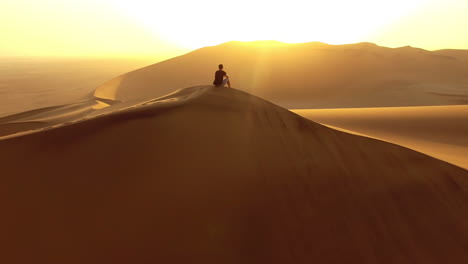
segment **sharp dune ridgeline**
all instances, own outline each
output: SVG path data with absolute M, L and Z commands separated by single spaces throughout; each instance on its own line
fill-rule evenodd
M 35 105 L 40 101 L 45 107 L 0 118 L 0 137 L 22 132 L 26 130 L 34 130 L 76 121 L 88 115 L 93 116 L 113 111 L 125 105 L 129 106 L 163 96 L 181 88 L 211 83 L 216 65 L 224 63 L 235 87 L 289 109 L 345 108 L 354 107 L 383 107 L 453 105 L 468 104 L 468 50 L 449 50 L 429 51 L 412 47 L 388 48 L 369 43 L 364 43 L 341 45 L 330 45 L 318 42 L 291 44 L 273 41 L 238 42 L 234 41 L 215 46 L 203 48 L 196 51 L 121 75 L 104 83 L 95 89 L 94 94 L 80 98 L 79 102 L 63 104 L 65 97 L 70 101 L 73 97 L 65 88 L 63 92 L 56 91 L 45 99 L 40 93 L 36 96 L 42 100 L 29 100 L 19 103 L 7 102 L 4 111 L 13 113 L 28 104 Z M 29 87 L 27 94 L 35 94 Z
M 0 53 L 0 118 L 17 113 L 48 107 L 74 103 L 80 101 L 91 99 L 96 88 L 98 86 L 107 80 L 116 76 L 134 69 L 138 69 L 155 61 L 150 58 L 104 58 L 56 57 L 36 57 L 32 56 L 28 57 L 6 57 Z
M 55 129 L 44 127 L 38 132 L 0 140 L 0 165 L 2 169 L 0 191 L 2 214 L 0 221 L 0 260 L 4 263 L 324 263 L 467 263 L 468 256 L 468 172 L 461 168 L 400 146 L 337 131 L 313 122 L 269 102 L 235 89 L 198 86 L 180 90 L 169 95 L 136 103 L 122 102 L 83 115 L 75 114 L 74 121 L 65 125 L 54 119 Z M 124 94 L 104 94 L 103 90 L 98 90 L 102 97 L 120 98 Z M 138 93 L 139 86 L 135 86 L 130 92 Z
M 289 109 L 369 107 L 425 106 L 436 105 L 459 105 L 468 103 L 468 54 L 466 50 L 451 50 L 429 51 L 412 47 L 388 48 L 369 43 L 363 43 L 343 45 L 330 45 L 318 42 L 295 44 L 289 44 L 271 41 L 258 41 L 256 42 L 229 42 L 216 46 L 203 48 L 181 56 L 140 69 L 118 77 L 106 83 L 96 90 L 95 96 L 126 101 L 138 99 L 159 97 L 180 88 L 193 86 L 210 82 L 218 64 L 223 63 L 231 77 L 233 86 Z
M 271 41 L 231 42 L 202 49 L 116 77 L 97 88 L 93 94 L 65 105 L 63 98 L 48 106 L 0 118 L 0 204 L 2 211 L 0 222 L 0 260 L 4 263 L 217 263 L 468 263 L 468 186 L 466 126 L 468 95 L 468 52 L 463 50 L 428 51 L 411 47 L 391 49 L 368 43 L 333 45 L 318 43 L 287 44 Z M 218 63 L 224 63 L 236 89 L 200 85 L 212 81 Z M 284 108 L 307 108 L 294 113 Z M 315 109 L 311 108 L 348 108 L 344 109 Z
M 294 112 L 312 120 L 336 128 L 343 129 L 349 132 L 372 137 L 398 144 L 443 160 L 464 168 L 468 169 L 468 105 L 452 105 L 450 106 L 399 107 L 362 108 L 293 110 Z

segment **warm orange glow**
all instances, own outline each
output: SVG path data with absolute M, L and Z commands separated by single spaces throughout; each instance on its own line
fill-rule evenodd
M 464 0 L 401 0 L 387 1 L 365 0 L 333 0 L 327 1 L 293 0 L 284 1 L 248 0 L 226 1 L 216 0 L 182 1 L 121 0 L 93 0 L 71 1 L 49 0 L 36 1 L 32 0 L 4 0 L 2 4 L 2 16 L 0 16 L 2 43 L 0 47 L 0 55 L 110 55 L 129 56 L 150 54 L 166 58 L 198 48 L 233 40 L 247 41 L 273 39 L 289 43 L 298 42 L 320 41 L 332 44 L 338 44 L 362 42 L 374 42 L 380 45 L 392 47 L 410 45 L 428 49 L 455 48 L 468 48 L 468 24 L 465 16 L 468 11 L 468 2 Z
M 167 40 L 189 48 L 194 48 L 234 40 L 249 41 L 263 39 L 272 39 L 292 43 L 298 42 L 319 41 L 335 44 L 341 44 L 361 41 L 384 27 L 396 22 L 428 3 L 424 0 L 397 0 L 389 2 L 370 0 L 358 0 L 312 1 L 308 0 L 264 1 L 238 0 L 234 2 L 223 2 L 218 0 L 186 1 L 182 4 L 178 1 L 166 1 L 162 3 L 158 1 L 142 0 L 128 1 L 115 1 L 124 13 L 151 31 Z

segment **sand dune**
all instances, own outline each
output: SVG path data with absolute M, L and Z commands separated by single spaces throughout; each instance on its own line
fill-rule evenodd
M 115 106 L 96 110 L 89 119 L 28 135 L 0 140 L 1 191 L 0 259 L 6 263 L 298 263 L 467 263 L 468 256 L 468 171 L 402 147 L 329 129 L 256 97 L 233 89 L 202 86 L 180 90 L 167 96 L 135 105 Z
M 234 87 L 240 87 L 245 91 L 261 97 L 287 108 L 326 108 L 449 105 L 468 104 L 468 62 L 465 58 L 466 51 L 448 50 L 433 52 L 412 47 L 392 48 L 381 47 L 371 43 L 364 43 L 345 45 L 329 45 L 322 43 L 287 44 L 279 42 L 260 42 L 229 42 L 217 46 L 203 48 L 182 56 L 149 66 L 113 79 L 97 89 L 95 96 L 124 101 L 158 97 L 180 88 L 211 83 L 218 63 L 223 63 L 231 76 Z
M 147 58 L 66 58 L 44 57 L 0 57 L 0 117 L 37 109 L 42 108 L 73 103 L 84 100 L 91 99 L 96 88 L 106 81 L 120 74 L 154 63 L 155 59 Z
M 446 56 L 458 59 L 459 60 L 463 60 L 468 61 L 468 50 L 447 49 L 442 49 L 444 50 L 438 50 L 433 52 L 436 54 Z
M 468 169 L 468 106 L 442 106 L 420 107 L 374 108 L 350 109 L 293 110 L 294 112 L 317 122 L 380 139 L 408 147 L 454 164 Z
M 91 115 L 95 111 L 109 106 L 109 105 L 99 101 L 93 100 L 87 100 L 79 102 L 64 105 L 41 108 L 12 115 L 0 118 L 0 137 L 30 130 L 36 130 L 66 123 L 78 120 Z

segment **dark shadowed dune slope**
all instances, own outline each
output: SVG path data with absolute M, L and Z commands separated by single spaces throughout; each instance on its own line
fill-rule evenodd
M 2 210 L 0 221 L 0 259 L 2 263 L 113 263 L 369 263 L 468 263 L 468 171 L 402 147 L 329 129 L 263 100 L 234 89 L 201 86 L 184 89 L 162 98 L 62 127 L 0 141 L 0 206 Z

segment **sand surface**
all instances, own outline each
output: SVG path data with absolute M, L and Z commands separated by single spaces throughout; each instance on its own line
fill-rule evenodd
M 233 86 L 289 109 L 344 108 L 357 107 L 422 106 L 439 105 L 457 105 L 468 104 L 468 68 L 467 51 L 460 50 L 429 51 L 411 47 L 387 48 L 368 43 L 344 45 L 329 45 L 322 43 L 287 44 L 278 42 L 259 41 L 250 43 L 238 42 L 229 42 L 217 46 L 203 48 L 181 56 L 134 71 L 111 80 L 97 89 L 95 96 L 123 101 L 159 97 L 180 88 L 212 83 L 218 63 L 223 63 L 231 79 Z
M 372 139 L 348 134 L 322 126 L 266 101 L 234 89 L 200 86 L 181 90 L 161 98 L 133 104 L 128 102 L 95 109 L 84 115 L 77 114 L 69 124 L 61 124 L 56 118 L 54 130 L 44 126 L 40 132 L 0 140 L 0 206 L 2 210 L 0 221 L 0 260 L 7 263 L 229 263 L 468 263 L 468 171 L 406 148 Z M 44 111 L 34 112 L 46 123 L 50 121 Z M 55 111 L 54 118 L 60 117 L 61 109 Z M 74 109 L 79 112 L 82 106 L 76 105 Z
M 79 101 L 91 99 L 96 88 L 108 80 L 120 74 L 154 63 L 156 61 L 149 58 L 86 58 L 46 57 L 0 57 L 0 117 L 6 116 L 18 113 L 42 108 L 75 103 Z
M 417 107 L 373 108 L 349 109 L 294 110 L 294 112 L 317 122 L 338 128 L 394 143 L 419 151 L 462 167 L 468 169 L 468 106 L 463 105 L 459 106 L 439 106 Z
M 116 77 L 95 89 L 90 85 L 120 66 L 111 64 L 92 75 L 82 64 L 66 69 L 57 65 L 43 68 L 26 61 L 21 72 L 5 66 L 0 76 L 0 98 L 6 102 L 0 105 L 0 202 L 2 213 L 0 220 L 0 261 L 8 263 L 334 263 L 468 263 L 468 140 L 468 91 L 468 52 L 461 50 L 427 51 L 410 47 L 391 49 L 368 43 L 334 46 L 321 43 L 286 44 L 277 42 L 230 42 L 200 50 Z M 196 85 L 211 82 L 218 63 L 224 63 L 234 85 L 241 90 Z M 245 92 L 252 93 L 287 108 L 380 107 L 367 108 L 295 110 L 299 115 Z

